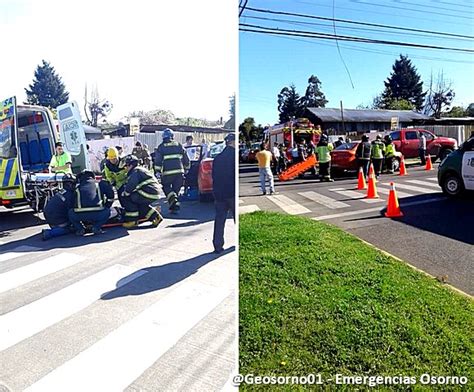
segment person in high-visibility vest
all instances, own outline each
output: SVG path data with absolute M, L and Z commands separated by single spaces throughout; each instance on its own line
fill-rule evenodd
M 161 179 L 161 183 L 168 202 L 170 212 L 175 213 L 179 212 L 180 206 L 178 196 L 181 188 L 184 184 L 184 173 L 190 169 L 190 161 L 188 155 L 181 144 L 173 140 L 174 138 L 174 133 L 170 128 L 166 128 L 163 132 L 163 141 L 155 151 L 154 160 L 155 175 Z
M 106 180 L 116 189 L 120 203 L 122 203 L 122 196 L 123 188 L 127 180 L 127 172 L 125 166 L 124 159 L 120 157 L 118 150 L 114 147 L 112 147 L 107 150 L 106 155 L 106 160 L 103 173 Z
M 318 158 L 319 166 L 319 173 L 321 181 L 327 181 L 332 182 L 333 180 L 330 176 L 330 171 L 331 157 L 330 153 L 333 149 L 333 144 L 328 142 L 328 138 L 324 133 L 320 139 L 316 148 L 316 153 Z
M 85 233 L 84 223 L 92 224 L 92 231 L 95 235 L 103 233 L 101 226 L 105 224 L 108 220 L 110 215 L 110 211 L 114 198 L 114 190 L 108 182 L 103 180 L 98 183 L 95 179 L 95 174 L 91 171 L 85 170 L 77 176 L 78 185 L 75 190 L 75 200 L 74 207 L 68 211 L 68 216 L 70 221 L 76 231 L 76 235 L 83 236 Z
M 387 173 L 392 174 L 394 173 L 393 165 L 394 161 L 395 153 L 396 151 L 395 146 L 392 141 L 392 139 L 390 135 L 386 135 L 384 139 L 385 147 L 385 162 Z
M 382 165 L 385 151 L 385 145 L 382 140 L 382 136 L 380 134 L 376 136 L 376 140 L 374 140 L 371 144 L 371 157 L 374 168 L 374 171 L 377 179 L 380 175 L 382 169 Z
M 156 227 L 164 220 L 158 209 L 157 204 L 159 197 L 159 185 L 158 181 L 153 174 L 143 167 L 138 165 L 139 161 L 137 157 L 130 155 L 125 158 L 125 166 L 127 170 L 128 181 L 124 187 L 122 198 L 123 202 L 122 205 L 125 210 L 123 227 L 128 229 L 136 227 L 140 220 L 144 219 L 152 222 L 152 226 Z
M 70 154 L 64 150 L 62 142 L 56 142 L 55 147 L 56 153 L 52 157 L 49 166 L 51 172 L 55 173 L 59 173 L 72 174 L 72 160 Z

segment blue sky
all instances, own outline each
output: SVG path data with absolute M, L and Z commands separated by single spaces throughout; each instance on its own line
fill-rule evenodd
M 453 104 L 466 106 L 474 100 L 474 55 L 457 52 L 349 42 L 339 42 L 340 49 L 354 85 L 354 89 L 333 41 L 288 37 L 284 38 L 246 32 L 239 33 L 239 118 L 240 122 L 247 117 L 254 117 L 257 124 L 278 123 L 277 96 L 282 87 L 295 83 L 298 93 L 304 94 L 309 76 L 314 73 L 322 81 L 322 90 L 329 102 L 325 107 L 339 107 L 341 99 L 345 108 L 356 108 L 359 104 L 370 105 L 373 98 L 384 89 L 383 83 L 390 74 L 394 62 L 401 54 L 408 55 L 424 82 L 424 88 L 428 88 L 431 72 L 435 77 L 443 71 L 444 79 L 451 83 L 456 95 Z M 380 24 L 474 36 L 474 2 L 455 0 L 334 0 L 334 17 Z M 367 27 L 343 24 L 336 22 L 336 34 L 433 45 L 474 49 L 474 40 L 429 36 L 417 33 L 403 34 L 399 31 L 383 32 L 354 30 Z M 298 18 L 280 15 L 269 15 L 245 10 L 240 19 L 241 23 L 265 26 L 276 26 L 291 30 L 315 30 L 332 34 L 334 30 L 331 22 Z M 290 1 L 248 0 L 248 7 L 315 15 L 325 17 L 333 17 L 333 0 L 296 0 Z M 252 17 L 294 20 L 325 25 L 298 24 L 257 19 Z

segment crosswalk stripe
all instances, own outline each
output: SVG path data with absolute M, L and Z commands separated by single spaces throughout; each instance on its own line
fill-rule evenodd
M 416 186 L 403 183 L 397 183 L 396 186 L 396 188 L 406 189 L 420 193 L 436 193 L 441 191 L 439 190 L 432 189 Z M 389 183 L 388 183 L 384 185 L 389 185 Z
M 12 346 L 21 341 L 66 318 L 85 308 L 100 298 L 102 294 L 122 286 L 146 273 L 145 271 L 138 271 L 130 267 L 117 264 L 34 302 L 19 308 L 0 317 L 0 351 Z
M 430 187 L 434 187 L 438 189 L 439 190 L 440 188 L 438 184 L 436 183 L 426 181 L 418 180 L 407 180 L 406 182 L 418 185 L 426 186 Z
M 124 324 L 96 343 L 67 362 L 60 366 L 25 390 L 37 392 L 45 391 L 123 391 L 160 357 L 174 345 L 183 336 L 230 294 L 229 290 L 222 289 L 199 283 L 190 282 L 179 287 L 132 319 Z
M 409 193 L 408 193 L 401 191 L 400 192 L 397 188 L 397 197 L 402 198 L 408 197 L 412 197 L 414 195 Z M 379 187 L 378 189 L 377 187 L 378 193 L 389 195 L 390 189 Z M 398 185 L 394 185 L 397 187 L 398 187 Z
M 342 208 L 349 207 L 349 205 L 326 196 L 320 194 L 313 191 L 309 191 L 307 192 L 302 192 L 298 194 L 302 196 L 325 206 L 331 209 L 337 209 Z
M 438 179 L 437 177 L 428 177 L 424 179 L 431 181 L 436 181 L 437 183 Z
M 250 213 L 255 211 L 259 211 L 261 209 L 256 205 L 246 205 L 248 206 L 243 206 L 239 207 L 239 214 L 241 214 Z
M 20 246 L 15 248 L 10 252 L 5 252 L 7 253 L 0 254 L 0 262 L 8 260 L 19 257 L 23 255 L 27 252 L 33 252 L 38 250 L 41 248 L 31 246 L 23 245 L 25 246 Z
M 291 199 L 286 196 L 282 195 L 274 195 L 272 196 L 267 196 L 267 199 L 271 201 L 287 213 L 291 215 L 296 215 L 303 214 L 311 212 L 310 210 L 303 206 L 295 202 Z
M 47 258 L 38 262 L 0 274 L 0 293 L 4 292 L 11 289 L 35 280 L 58 271 L 69 267 L 85 259 L 84 257 L 79 255 L 68 253 L 61 253 Z
M 328 190 L 342 195 L 352 199 L 355 199 L 369 204 L 374 203 L 382 202 L 385 200 L 379 199 L 381 198 L 375 199 L 369 199 L 365 198 L 364 194 L 356 192 L 356 191 L 349 190 L 342 188 L 333 188 Z

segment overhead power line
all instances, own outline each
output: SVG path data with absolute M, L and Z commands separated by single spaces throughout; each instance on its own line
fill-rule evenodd
M 333 40 L 350 41 L 363 43 L 367 43 L 389 45 L 409 47 L 426 49 L 445 50 L 467 53 L 474 53 L 474 49 L 458 48 L 440 46 L 420 44 L 404 42 L 373 39 L 352 36 L 338 35 L 308 31 L 296 30 L 291 30 L 275 28 L 241 23 L 239 31 L 244 31 L 264 34 L 281 35 L 307 37 L 312 38 Z
M 329 21 L 333 22 L 334 21 L 338 22 L 351 24 L 360 25 L 390 29 L 401 31 L 410 31 L 414 32 L 427 33 L 435 35 L 454 37 L 472 39 L 474 39 L 474 36 L 465 35 L 450 33 L 429 30 L 417 29 L 405 27 L 388 25 L 365 22 L 356 21 L 344 19 L 339 19 L 306 14 L 295 13 L 282 11 L 276 11 L 272 10 L 255 8 L 251 7 L 246 7 L 246 10 L 254 11 L 254 12 L 270 14 L 282 15 L 321 20 Z

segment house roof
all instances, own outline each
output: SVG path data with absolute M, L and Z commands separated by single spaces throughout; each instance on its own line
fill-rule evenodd
M 393 117 L 398 117 L 400 122 L 411 122 L 417 120 L 429 120 L 431 117 L 413 111 L 405 110 L 385 110 L 363 109 L 343 109 L 344 122 L 390 122 Z M 318 118 L 323 122 L 342 122 L 341 112 L 339 108 L 306 108 L 310 113 Z
M 230 131 L 223 128 L 196 127 L 195 126 L 177 125 L 140 125 L 140 132 L 151 132 L 162 131 L 166 128 L 171 128 L 173 131 L 178 132 L 195 133 L 193 132 L 204 133 L 226 133 Z

